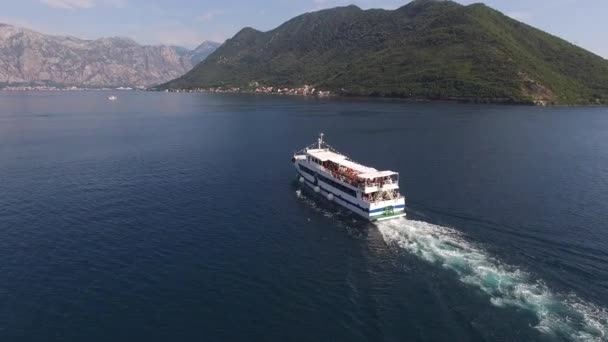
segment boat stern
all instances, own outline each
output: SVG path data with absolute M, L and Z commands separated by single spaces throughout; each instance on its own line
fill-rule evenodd
M 383 221 L 406 216 L 405 209 L 405 199 L 402 197 L 394 200 L 382 201 L 378 202 L 371 205 L 369 211 L 369 220 L 373 222 L 378 221 Z

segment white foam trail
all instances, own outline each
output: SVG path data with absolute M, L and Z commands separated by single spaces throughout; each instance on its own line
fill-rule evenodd
M 497 306 L 515 306 L 529 310 L 537 316 L 538 322 L 535 328 L 547 334 L 573 341 L 608 341 L 608 313 L 606 309 L 581 300 L 574 295 L 561 295 L 553 293 L 546 285 L 538 281 L 533 281 L 529 275 L 512 266 L 507 265 L 492 257 L 485 251 L 469 242 L 455 230 L 423 222 L 400 219 L 378 223 L 377 227 L 389 245 L 395 245 L 431 263 L 438 264 L 447 269 L 454 271 L 464 283 L 477 287 L 490 296 L 491 303 Z

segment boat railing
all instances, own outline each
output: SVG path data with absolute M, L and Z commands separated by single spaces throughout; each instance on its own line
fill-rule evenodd
M 389 191 L 385 191 L 374 194 L 364 194 L 362 197 L 363 200 L 368 202 L 371 203 L 376 203 L 386 201 L 395 200 L 401 198 L 401 197 L 400 193 L 396 190 L 387 190 Z
M 397 184 L 398 183 L 390 178 L 386 178 L 388 179 L 374 180 L 367 180 L 362 183 L 364 189 L 365 188 L 376 188 L 380 189 L 384 187 L 384 186 Z
M 333 177 L 343 182 L 353 186 L 359 189 L 364 190 L 367 188 L 374 187 L 380 189 L 382 189 L 384 186 L 397 184 L 395 181 L 389 177 L 384 179 L 370 180 L 363 180 L 359 178 L 357 172 L 347 167 L 339 166 L 335 164 L 330 162 L 322 166 L 327 170 L 328 170 Z

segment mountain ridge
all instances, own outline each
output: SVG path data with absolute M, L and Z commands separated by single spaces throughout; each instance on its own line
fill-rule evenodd
M 104 37 L 96 39 L 85 39 L 64 35 L 49 35 L 29 29 L 0 23 L 0 85 L 8 86 L 23 85 L 45 86 L 110 87 L 126 86 L 135 87 L 146 87 L 162 83 L 179 76 L 190 70 L 195 65 L 206 58 L 220 43 L 204 42 L 194 50 L 179 47 L 163 45 L 143 45 L 128 37 Z
M 481 3 L 464 6 L 452 1 L 416 0 L 394 10 L 369 9 L 363 10 L 355 6 L 347 6 L 307 13 L 294 17 L 274 29 L 264 32 L 245 27 L 195 68 L 181 77 L 162 85 L 160 89 L 234 87 L 248 91 L 253 83 L 273 87 L 299 87 L 305 85 L 347 96 L 381 96 L 428 100 L 449 100 L 490 102 L 560 104 L 589 104 L 608 103 L 608 61 L 573 44 L 509 17 Z

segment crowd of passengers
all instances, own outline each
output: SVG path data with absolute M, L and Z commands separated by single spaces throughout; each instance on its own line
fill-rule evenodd
M 366 179 L 363 181 L 357 177 L 358 173 L 351 169 L 337 164 L 330 161 L 326 161 L 322 163 L 325 168 L 329 170 L 333 177 L 341 181 L 351 185 L 359 188 L 363 187 L 382 186 L 386 184 L 391 184 L 394 182 L 390 176 L 373 179 Z
M 391 200 L 399 198 L 399 192 L 396 190 L 389 190 L 387 191 L 382 191 L 370 194 L 363 194 L 362 197 L 363 200 L 369 202 L 374 202 L 378 201 Z

